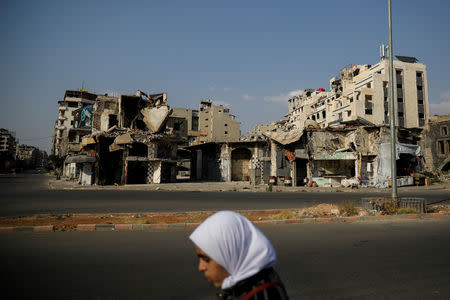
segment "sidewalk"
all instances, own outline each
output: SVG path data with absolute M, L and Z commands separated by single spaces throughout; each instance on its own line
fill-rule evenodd
M 266 192 L 268 185 L 258 185 L 254 186 L 246 182 L 209 182 L 205 181 L 199 182 L 181 182 L 173 183 L 151 184 L 118 185 L 98 186 L 97 185 L 85 186 L 81 185 L 74 181 L 64 179 L 58 180 L 51 176 L 48 183 L 50 189 L 55 190 L 116 190 L 161 191 L 179 191 L 202 192 Z M 379 193 L 389 193 L 391 189 L 382 189 L 369 187 L 365 188 L 326 187 L 307 187 L 303 186 L 297 187 L 277 186 L 273 186 L 272 192 L 356 192 Z M 398 187 L 399 192 L 408 192 L 434 190 L 450 190 L 450 182 L 438 183 L 428 186 L 414 186 Z

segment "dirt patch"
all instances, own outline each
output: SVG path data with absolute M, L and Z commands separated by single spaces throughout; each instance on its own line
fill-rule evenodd
M 0 219 L 0 227 L 19 226 L 33 226 L 54 225 L 55 230 L 71 231 L 76 230 L 77 224 L 155 224 L 194 223 L 202 223 L 206 218 L 215 213 L 215 211 L 199 211 L 197 212 L 170 212 L 166 213 L 160 212 L 130 213 L 104 214 L 44 214 Z M 284 209 L 262 210 L 237 210 L 251 221 L 264 221 L 294 219 L 307 218 L 330 217 L 341 216 L 340 211 L 338 206 L 329 204 L 322 204 L 302 209 Z M 450 212 L 450 205 L 435 205 L 428 208 L 428 212 Z M 360 215 L 367 215 L 368 213 L 357 207 Z

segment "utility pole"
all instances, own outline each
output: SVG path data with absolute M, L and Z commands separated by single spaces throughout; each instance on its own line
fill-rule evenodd
M 391 0 L 388 0 L 388 10 L 389 32 L 389 91 L 390 107 L 389 111 L 390 117 L 391 148 L 391 171 L 392 193 L 392 200 L 396 202 L 398 200 L 397 187 L 397 183 L 396 179 L 397 175 L 396 158 L 396 139 L 395 116 L 394 88 L 393 74 L 394 70 L 393 63 L 393 54 L 392 31 L 392 21 L 391 4 Z

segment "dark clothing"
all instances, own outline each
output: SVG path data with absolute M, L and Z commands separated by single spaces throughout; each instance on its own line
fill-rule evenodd
M 250 277 L 239 282 L 231 288 L 225 289 L 217 294 L 219 300 L 236 300 L 241 299 L 255 288 L 262 284 L 271 282 L 275 282 L 277 285 L 269 287 L 259 292 L 252 297 L 251 300 L 289 300 L 283 284 L 280 279 L 278 275 L 273 268 L 269 268 L 263 270 L 256 274 Z

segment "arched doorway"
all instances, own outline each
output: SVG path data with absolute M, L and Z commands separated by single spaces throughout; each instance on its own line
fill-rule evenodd
M 231 154 L 232 165 L 231 168 L 232 169 L 231 176 L 232 181 L 249 181 L 249 170 L 251 155 L 251 151 L 245 148 L 238 148 L 233 150 Z
M 440 166 L 438 168 L 439 171 L 444 173 L 448 173 L 450 170 L 450 157 L 448 158 L 442 162 Z

